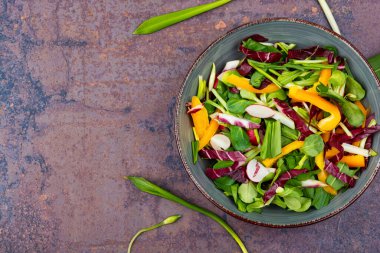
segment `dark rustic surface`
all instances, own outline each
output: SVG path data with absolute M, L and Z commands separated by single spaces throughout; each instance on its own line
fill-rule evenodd
M 323 25 L 327 23 L 316 1 L 265 1 L 237 0 L 228 5 L 157 33 L 147 36 L 132 36 L 132 32 L 139 23 L 151 16 L 205 2 L 198 0 L 155 1 L 119 0 L 70 1 L 40 0 L 1 0 L 0 5 L 0 245 L 0 252 L 125 252 L 129 239 L 139 229 L 157 222 L 169 215 L 178 213 L 184 216 L 178 223 L 143 235 L 134 245 L 134 252 L 240 252 L 233 240 L 217 224 L 205 217 L 172 203 L 140 192 L 122 179 L 123 175 L 141 175 L 200 205 L 208 208 L 223 216 L 243 239 L 249 249 L 259 252 L 379 252 L 380 220 L 378 214 L 380 189 L 378 176 L 367 191 L 357 202 L 337 216 L 315 225 L 294 229 L 274 229 L 254 226 L 225 215 L 202 196 L 183 169 L 175 146 L 173 124 L 176 95 L 191 64 L 205 47 L 229 29 L 260 18 L 286 16 L 306 19 Z M 330 0 L 343 34 L 368 57 L 378 52 L 380 39 L 378 16 L 380 5 L 378 0 L 364 1 Z

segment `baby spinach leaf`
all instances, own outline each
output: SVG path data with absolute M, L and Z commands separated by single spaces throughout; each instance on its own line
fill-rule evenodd
M 275 196 L 272 202 L 274 204 L 284 209 L 287 207 L 285 203 L 279 196 Z
M 320 209 L 323 207 L 328 205 L 332 197 L 333 196 L 322 189 L 324 188 L 316 188 L 315 190 L 315 194 L 313 199 L 312 204 L 315 208 L 319 210 Z
M 308 198 L 314 198 L 315 190 L 315 188 L 306 188 L 304 189 L 303 190 L 304 196 Z
M 317 156 L 320 152 L 322 152 L 324 148 L 324 144 L 323 140 L 321 136 L 316 134 L 314 134 L 305 138 L 304 144 L 303 147 L 301 147 L 300 151 L 307 155 L 313 157 Z
M 240 95 L 242 98 L 254 101 L 258 100 L 258 99 L 255 93 L 242 89 L 241 91 L 240 89 Z
M 246 212 L 246 205 L 242 200 L 238 199 L 237 200 L 237 204 L 236 202 L 239 211 L 244 212 Z
M 270 46 L 264 45 L 251 39 L 247 39 L 249 40 L 243 41 L 243 46 L 248 49 L 255 51 L 264 52 L 280 52 L 278 49 L 272 46 Z
M 231 187 L 231 192 L 235 203 L 237 203 L 238 197 L 238 189 L 239 185 L 237 184 L 233 184 Z
M 291 82 L 305 72 L 301 71 L 302 70 L 295 70 L 293 71 L 283 71 L 279 77 L 278 76 L 278 81 L 284 84 L 287 84 Z
M 251 145 L 249 138 L 247 134 L 241 127 L 235 126 L 230 126 L 230 132 L 231 136 L 230 137 L 232 145 L 236 151 L 244 151 L 250 147 Z
M 281 132 L 282 136 L 286 137 L 293 141 L 298 140 L 299 136 L 300 136 L 300 132 L 298 130 L 289 128 L 289 127 L 285 125 L 281 125 Z
M 226 176 L 218 178 L 213 181 L 217 188 L 224 191 L 225 192 L 231 192 L 231 187 L 235 182 L 235 180 L 230 177 Z
M 262 199 L 263 198 L 256 198 L 254 202 L 246 206 L 248 207 L 246 208 L 247 212 L 250 212 L 257 211 L 257 209 L 262 209 L 260 208 L 264 207 L 264 203 Z
M 257 192 L 255 187 L 251 181 L 247 182 L 249 183 L 244 183 L 239 186 L 238 191 L 239 198 L 245 203 L 252 203 L 257 196 Z
M 301 208 L 302 205 L 299 199 L 299 198 L 287 196 L 288 197 L 284 197 L 284 201 L 288 208 L 292 210 L 296 210 Z
M 329 81 L 333 90 L 338 93 L 341 94 L 342 94 L 341 92 L 342 88 L 344 92 L 344 90 L 346 81 L 346 74 L 339 70 L 333 70 L 330 78 Z
M 237 98 L 230 98 L 227 102 L 227 108 L 230 112 L 238 114 L 242 114 L 245 113 L 245 109 L 249 106 L 253 104 L 253 102 L 251 101 L 246 100 Z
M 282 89 L 280 89 L 276 91 L 268 94 L 267 97 L 267 101 L 271 101 L 272 99 L 276 98 L 280 100 L 286 100 L 287 96 L 284 90 Z
M 234 161 L 228 161 L 230 160 L 223 161 L 225 160 L 219 160 L 221 161 L 216 161 L 218 162 L 214 164 L 213 167 L 215 169 L 226 168 L 232 166 L 234 163 Z
M 349 76 L 347 76 L 346 88 L 345 90 L 348 98 L 352 101 L 362 100 L 363 99 L 365 95 L 365 91 L 362 87 L 360 83 L 356 81 L 353 77 Z M 352 96 L 350 95 L 347 94 L 352 94 Z
M 255 71 L 252 75 L 250 80 L 250 84 L 255 87 L 257 88 L 260 87 L 261 84 L 265 78 L 265 76 L 259 72 L 257 71 Z
M 303 197 L 301 197 L 297 200 L 299 200 L 301 204 L 301 207 L 298 209 L 297 209 L 293 211 L 299 212 L 303 212 L 307 211 L 310 207 L 312 202 L 311 199 Z

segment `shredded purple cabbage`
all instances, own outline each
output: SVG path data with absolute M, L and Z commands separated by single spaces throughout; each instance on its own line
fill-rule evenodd
M 243 39 L 243 41 L 248 41 L 246 40 L 251 39 L 257 42 L 267 42 L 268 40 L 267 38 L 262 36 L 263 35 L 258 34 L 254 34 L 250 36 Z
M 281 53 L 277 52 L 260 52 L 251 50 L 246 48 L 242 45 L 240 45 L 240 51 L 247 56 L 247 57 L 259 62 L 263 62 L 270 63 L 277 62 L 281 59 L 282 55 Z
M 301 134 L 299 140 L 303 140 L 310 135 L 313 134 L 311 131 L 302 119 L 298 115 L 287 103 L 276 98 L 273 99 L 273 100 L 277 109 L 293 120 L 295 123 L 296 129 L 300 131 Z
M 207 168 L 205 172 L 205 173 L 210 179 L 214 180 L 220 177 L 226 176 L 230 173 L 238 168 L 242 164 L 239 162 L 234 162 L 234 164 L 232 166 L 224 168 L 217 169 L 211 168 Z
M 245 76 L 249 75 L 253 70 L 253 67 L 252 66 L 248 64 L 247 60 L 245 59 L 240 66 L 238 66 L 236 70 L 237 70 L 240 75 Z
M 318 45 L 309 48 L 301 49 L 293 49 L 288 51 L 288 58 L 290 59 L 294 59 L 303 60 L 309 57 L 314 57 L 312 56 L 321 57 L 326 57 L 328 61 L 329 65 L 330 64 L 334 62 L 334 52 L 323 48 Z
M 265 193 L 263 197 L 264 203 L 265 203 L 271 199 L 276 194 L 276 190 L 278 187 L 282 187 L 285 185 L 288 180 L 299 175 L 307 172 L 307 169 L 299 169 L 301 170 L 292 169 L 282 174 L 277 180 Z
M 246 159 L 246 158 L 243 153 L 242 153 L 239 151 L 221 151 L 209 149 L 203 149 L 199 151 L 199 155 L 204 158 L 209 159 L 227 160 L 234 161 L 243 161 L 243 163 Z
M 338 167 L 332 162 L 326 159 L 325 160 L 325 170 L 333 176 L 345 183 L 347 183 L 350 187 L 354 187 L 356 180 L 352 177 L 340 172 Z

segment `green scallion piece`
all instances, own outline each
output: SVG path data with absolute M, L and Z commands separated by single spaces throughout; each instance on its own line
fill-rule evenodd
M 143 34 L 150 34 L 165 28 L 172 25 L 188 19 L 194 16 L 198 15 L 216 8 L 228 3 L 232 0 L 219 0 L 210 3 L 196 6 L 182 10 L 177 11 L 157 16 L 151 18 L 143 22 L 139 26 L 133 33 L 134 34 L 142 35 Z

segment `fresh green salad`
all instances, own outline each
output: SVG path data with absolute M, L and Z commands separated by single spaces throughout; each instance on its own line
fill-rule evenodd
M 197 163 L 199 157 L 211 160 L 210 167 L 206 168 L 205 173 L 221 191 L 233 201 L 241 212 L 261 212 L 266 205 L 275 205 L 281 208 L 303 213 L 311 208 L 319 209 L 329 204 L 330 200 L 341 192 L 353 187 L 361 172 L 365 169 L 369 157 L 378 155 L 371 147 L 373 134 L 380 130 L 373 113 L 361 103 L 366 94 L 361 84 L 352 75 L 345 59 L 339 56 L 336 48 L 329 46 L 315 46 L 307 48 L 297 49 L 295 43 L 275 42 L 271 43 L 263 36 L 255 34 L 241 41 L 239 49 L 244 55 L 243 59 L 226 62 L 224 69 L 218 73 L 214 63 L 211 67 L 211 73 L 207 80 L 199 76 L 198 92 L 188 103 L 188 114 L 192 117 L 194 138 L 192 144 L 193 162 Z

